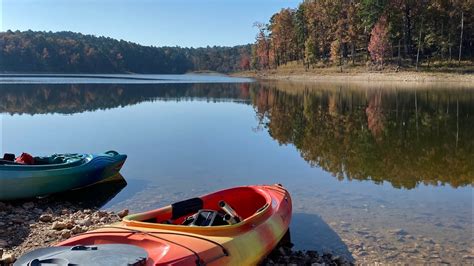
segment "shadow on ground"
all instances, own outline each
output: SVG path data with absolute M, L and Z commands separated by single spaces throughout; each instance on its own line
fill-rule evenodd
M 346 245 L 335 231 L 318 215 L 301 213 L 294 213 L 292 216 L 292 220 L 290 228 L 291 234 L 291 240 L 294 245 L 294 249 L 299 250 L 315 250 L 321 253 L 327 252 L 337 256 L 343 256 L 349 261 L 355 261 L 351 253 Z

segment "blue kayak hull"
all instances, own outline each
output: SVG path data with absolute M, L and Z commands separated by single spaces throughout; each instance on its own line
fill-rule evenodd
M 118 174 L 127 157 L 126 155 L 115 153 L 117 152 L 109 152 L 101 154 L 87 154 L 81 155 L 81 159 L 69 164 L 47 165 L 0 165 L 0 200 L 4 201 L 38 197 L 83 187 L 99 182 Z

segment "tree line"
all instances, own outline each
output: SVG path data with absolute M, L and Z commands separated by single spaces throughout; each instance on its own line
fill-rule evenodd
M 422 62 L 429 63 L 435 61 L 459 63 L 464 59 L 472 62 L 474 47 L 474 1 L 470 0 L 304 0 L 296 9 L 286 8 L 273 15 L 268 23 L 254 23 L 259 30 L 252 48 L 251 67 L 258 69 L 274 68 L 291 61 L 298 61 L 307 67 L 330 64 L 335 65 L 353 64 L 370 62 L 374 65 L 393 64 L 400 66 L 418 66 Z
M 241 56 L 250 54 L 251 46 L 245 45 L 230 47 L 222 47 L 218 46 L 199 48 L 165 47 L 144 46 L 131 42 L 104 37 L 99 37 L 71 32 L 64 32 L 10 31 L 0 32 L 0 72 L 49 72 L 72 73 L 148 73 L 179 74 L 191 71 L 206 71 L 229 72 L 240 70 Z

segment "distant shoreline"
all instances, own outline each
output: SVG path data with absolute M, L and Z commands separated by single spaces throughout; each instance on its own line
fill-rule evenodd
M 273 70 L 267 70 L 263 71 L 249 71 L 233 73 L 230 76 L 253 78 L 260 80 L 296 81 L 301 82 L 370 82 L 374 81 L 381 82 L 387 81 L 388 82 L 420 82 L 451 82 L 474 83 L 474 74 L 449 73 L 437 72 L 418 72 L 414 71 L 386 72 L 357 72 L 345 71 L 341 73 L 334 71 L 319 71 L 319 72 L 311 70 L 307 71 L 295 71 Z

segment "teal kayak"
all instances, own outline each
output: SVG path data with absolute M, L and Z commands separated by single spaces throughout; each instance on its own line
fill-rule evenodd
M 34 157 L 34 164 L 22 164 L 0 159 L 0 200 L 12 200 L 37 197 L 70 190 L 83 187 L 97 183 L 118 174 L 125 161 L 127 156 L 113 151 L 109 151 L 101 154 L 56 154 L 46 157 Z

